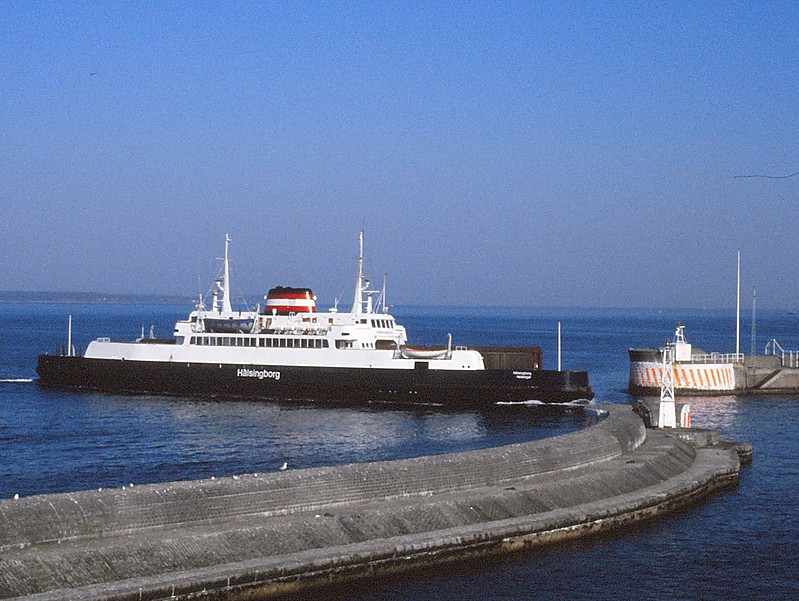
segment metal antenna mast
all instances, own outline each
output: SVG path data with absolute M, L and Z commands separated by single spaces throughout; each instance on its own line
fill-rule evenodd
M 752 313 L 751 336 L 751 345 L 750 354 L 755 356 L 756 352 L 756 290 L 756 286 L 753 286 L 752 305 Z

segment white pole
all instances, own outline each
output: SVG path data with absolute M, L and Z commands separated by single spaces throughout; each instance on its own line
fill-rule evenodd
M 737 303 L 736 326 L 736 355 L 740 354 L 740 249 L 738 249 L 737 258 Z
M 67 356 L 73 356 L 72 349 L 72 344 L 71 340 L 72 336 L 72 318 L 71 313 L 68 318 L 68 337 L 67 352 Z
M 561 371 L 561 323 L 562 322 L 558 321 L 558 371 Z

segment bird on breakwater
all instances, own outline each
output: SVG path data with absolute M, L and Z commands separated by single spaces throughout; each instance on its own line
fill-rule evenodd
M 287 462 L 285 462 L 280 466 L 279 470 L 282 471 L 284 471 L 288 469 L 288 465 Z

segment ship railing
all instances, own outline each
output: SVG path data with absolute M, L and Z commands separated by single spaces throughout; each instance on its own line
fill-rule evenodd
M 691 362 L 710 364 L 715 363 L 725 364 L 730 363 L 742 363 L 744 360 L 744 353 L 717 353 L 704 354 L 693 354 L 691 357 Z
M 780 357 L 782 367 L 788 367 L 795 368 L 799 367 L 799 351 L 783 349 L 776 339 L 771 339 L 766 345 L 764 354 Z

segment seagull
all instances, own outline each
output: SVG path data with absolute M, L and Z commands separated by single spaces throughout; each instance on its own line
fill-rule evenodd
M 288 465 L 287 462 L 285 462 L 280 466 L 279 470 L 282 471 L 284 471 L 288 469 Z

